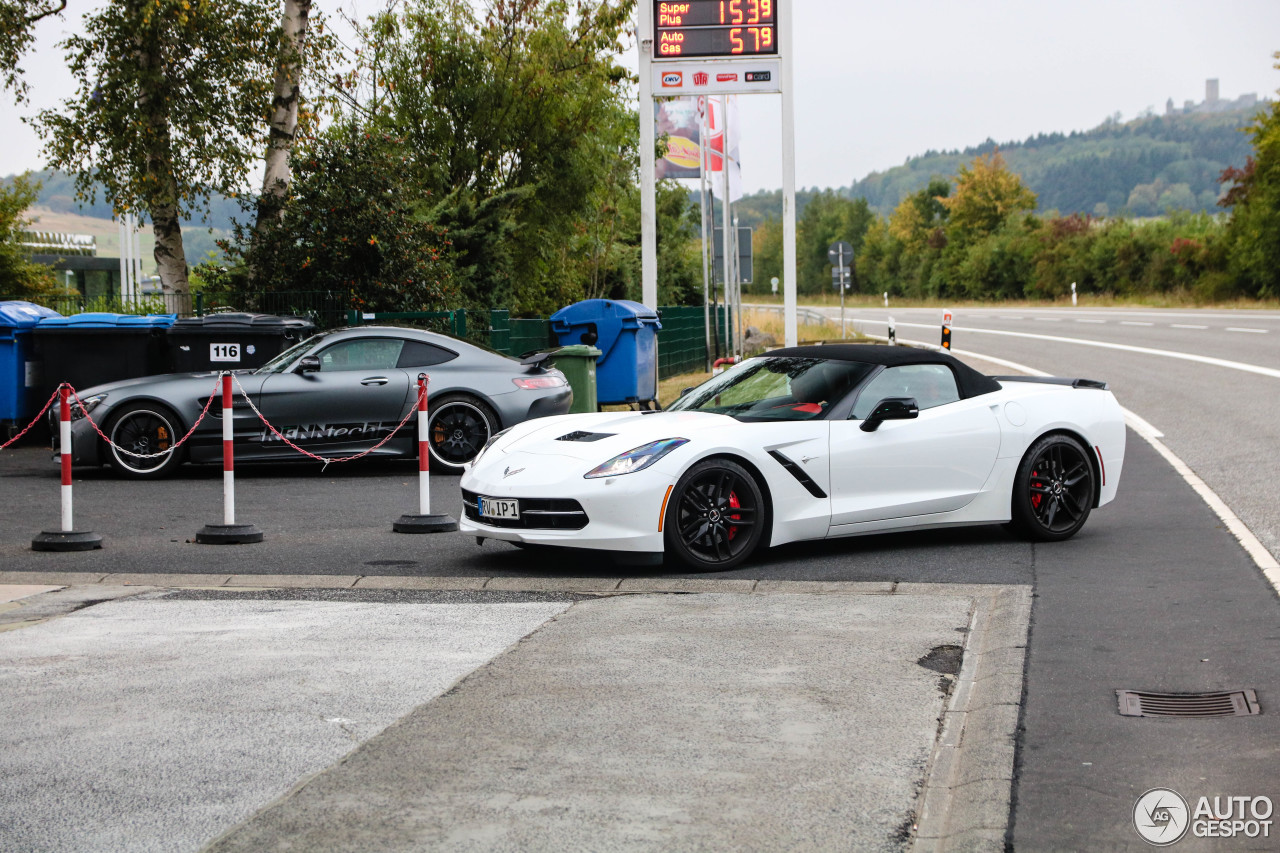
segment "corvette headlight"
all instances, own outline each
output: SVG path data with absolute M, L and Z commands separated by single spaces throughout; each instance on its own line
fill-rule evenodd
M 604 478 L 637 472 L 650 466 L 670 452 L 690 441 L 684 438 L 668 438 L 650 443 L 614 457 L 586 474 L 585 478 Z
M 102 403 L 108 396 L 105 392 L 80 399 L 80 406 L 72 399 L 70 407 L 70 420 L 75 421 L 81 419 L 86 413 L 90 413 Z
M 500 438 L 512 429 L 510 427 L 490 436 L 482 448 L 472 460 L 470 464 L 473 466 L 478 463 L 487 450 Z

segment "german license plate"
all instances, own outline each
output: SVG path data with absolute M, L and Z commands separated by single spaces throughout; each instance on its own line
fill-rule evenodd
M 479 497 L 479 509 L 481 517 L 519 520 L 519 500 Z

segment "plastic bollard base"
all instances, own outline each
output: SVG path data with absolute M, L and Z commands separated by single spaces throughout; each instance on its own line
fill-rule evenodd
M 263 542 L 263 533 L 251 524 L 207 524 L 195 535 L 195 542 L 201 544 L 249 544 Z
M 458 530 L 458 522 L 449 515 L 441 514 L 407 514 L 401 516 L 393 525 L 393 531 L 398 533 L 415 534 L 451 532 Z
M 102 548 L 102 537 L 98 534 L 86 531 L 42 531 L 39 536 L 32 540 L 31 548 L 35 551 L 65 552 L 88 551 Z

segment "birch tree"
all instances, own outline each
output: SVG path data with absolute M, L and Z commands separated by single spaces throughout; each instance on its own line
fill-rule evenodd
M 85 32 L 62 42 L 79 90 L 56 109 L 42 111 L 32 122 L 46 139 L 44 151 L 50 167 L 75 174 L 78 197 L 92 202 L 99 183 L 118 214 L 141 211 L 150 217 L 155 236 L 154 254 L 164 290 L 185 295 L 189 287 L 180 220 L 203 207 L 210 193 L 234 196 L 242 193 L 262 149 L 264 122 L 272 102 L 273 59 L 279 55 L 281 40 L 273 5 L 263 0 L 112 0 L 85 18 Z
M 3 81 L 0 87 L 11 91 L 18 102 L 25 102 L 29 87 L 25 80 L 20 64 L 22 57 L 31 47 L 34 41 L 34 27 L 41 20 L 48 17 L 60 15 L 67 5 L 66 0 L 56 2 L 40 0 L 0 0 L 0 77 Z

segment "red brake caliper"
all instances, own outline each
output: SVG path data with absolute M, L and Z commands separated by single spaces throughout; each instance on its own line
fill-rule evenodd
M 1031 495 L 1031 502 L 1033 509 L 1039 510 L 1038 509 L 1042 501 L 1042 495 L 1038 492 Z M 1038 478 L 1038 472 L 1034 470 L 1031 473 L 1031 480 L 1034 484 Z
M 741 504 L 735 492 L 730 491 L 729 506 L 734 509 L 741 508 Z M 737 530 L 736 525 L 730 525 L 727 538 L 731 541 L 735 537 Z M 727 518 L 731 521 L 741 521 L 741 514 L 727 515 Z

